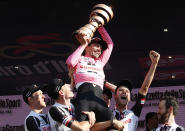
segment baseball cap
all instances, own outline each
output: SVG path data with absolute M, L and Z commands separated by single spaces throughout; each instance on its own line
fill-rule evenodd
M 125 79 L 121 80 L 117 85 L 117 89 L 116 87 L 115 94 L 116 92 L 117 91 L 119 87 L 124 86 L 129 89 L 130 93 L 132 90 L 133 86 L 131 82 L 131 81 L 128 80 L 128 79 Z
M 35 84 L 30 84 L 32 85 L 27 85 L 23 88 L 25 88 L 22 94 L 24 102 L 28 104 L 28 97 L 31 97 L 33 93 L 37 92 L 38 90 L 42 90 L 43 92 L 43 88 Z
M 64 84 L 65 84 L 64 80 L 57 78 L 55 78 L 51 80 L 47 85 L 47 92 L 48 96 L 52 98 L 53 99 L 57 99 L 59 95 L 59 92 Z
M 102 51 L 106 50 L 107 48 L 107 43 L 105 41 L 98 37 L 94 37 L 93 39 L 92 37 L 91 43 L 90 41 L 89 46 L 93 43 L 97 43 L 101 45 L 102 47 Z

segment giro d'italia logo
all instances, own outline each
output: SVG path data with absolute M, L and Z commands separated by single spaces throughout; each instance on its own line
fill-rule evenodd
M 10 59 L 29 59 L 34 57 L 45 56 L 67 56 L 72 52 L 76 45 L 72 43 L 68 42 L 66 42 L 63 40 L 61 35 L 57 33 L 46 33 L 48 34 L 39 35 L 35 35 L 23 36 L 16 39 L 16 43 L 1 44 L 0 47 L 0 56 L 1 58 Z

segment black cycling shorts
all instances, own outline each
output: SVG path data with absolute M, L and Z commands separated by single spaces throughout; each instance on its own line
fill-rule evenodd
M 103 98 L 103 91 L 100 86 L 90 83 L 83 83 L 78 89 L 75 101 L 75 107 L 76 119 L 79 121 L 83 121 L 88 120 L 88 116 L 80 112 L 85 111 L 93 111 L 95 114 L 96 118 L 96 122 L 100 122 L 110 120 L 112 120 L 113 116 L 112 112 L 108 107 Z

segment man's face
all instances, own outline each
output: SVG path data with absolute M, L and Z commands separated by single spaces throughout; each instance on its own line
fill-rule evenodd
M 130 100 L 130 92 L 128 88 L 124 86 L 120 86 L 122 87 L 119 87 L 115 95 L 115 99 L 118 105 L 125 106 L 127 105 Z
M 74 97 L 74 94 L 71 88 L 70 84 L 66 84 L 62 86 L 64 87 L 61 88 L 62 92 L 63 90 L 64 96 L 66 99 L 70 99 Z
M 158 108 L 158 116 L 159 124 L 165 124 L 167 122 L 169 114 L 168 110 L 166 108 L 165 104 L 165 100 L 161 100 L 163 101 L 160 101 Z
M 31 103 L 34 107 L 34 108 L 38 109 L 42 109 L 42 108 L 46 107 L 46 104 L 44 100 L 45 98 L 45 96 L 44 96 L 42 91 L 41 90 L 37 90 L 39 91 L 33 93 L 31 97 L 30 96 Z
M 101 54 L 102 48 L 100 44 L 96 43 L 92 43 L 89 47 L 90 55 L 95 58 L 99 58 L 99 57 Z

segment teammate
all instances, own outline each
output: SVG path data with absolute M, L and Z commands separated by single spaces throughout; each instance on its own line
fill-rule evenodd
M 129 110 L 128 109 L 128 104 L 130 100 L 131 91 L 133 87 L 131 82 L 128 80 L 123 80 L 118 84 L 116 89 L 115 92 L 115 97 L 116 105 L 114 111 L 113 109 L 113 113 L 116 118 L 124 123 L 124 127 L 123 131 L 136 131 L 138 120 L 139 117 L 144 103 L 145 102 L 145 98 L 147 94 L 149 88 L 153 79 L 154 75 L 160 56 L 157 52 L 153 51 L 150 51 L 149 55 L 152 62 L 149 70 L 145 77 L 144 81 L 138 93 L 136 102 L 134 106 Z
M 184 131 L 185 129 L 182 127 L 176 124 L 175 119 L 176 113 L 177 115 L 178 107 L 178 103 L 176 99 L 174 98 L 176 97 L 169 96 L 165 96 L 161 98 L 160 101 L 158 108 L 158 113 L 159 125 L 157 129 L 154 131 Z
M 102 38 L 102 39 L 96 37 L 91 40 L 87 35 L 81 33 L 81 32 L 76 36 L 78 40 L 81 44 L 68 58 L 66 62 L 68 66 L 69 69 L 74 69 L 73 78 L 72 78 L 74 81 L 74 85 L 77 91 L 76 100 L 76 113 L 77 119 L 78 121 L 82 121 L 87 120 L 87 116 L 81 113 L 81 111 L 94 111 L 96 116 L 96 122 L 106 121 L 107 120 L 111 120 L 112 118 L 112 112 L 107 106 L 104 100 L 103 99 L 103 86 L 105 77 L 103 69 L 105 65 L 109 59 L 110 56 L 113 48 L 113 43 L 109 35 L 105 29 L 104 27 L 99 27 L 98 30 Z M 83 57 L 83 53 L 84 51 L 85 55 Z
M 51 131 L 51 130 L 48 117 L 47 115 L 42 113 L 43 110 L 46 106 L 46 104 L 44 100 L 45 96 L 44 97 L 42 90 L 44 90 L 36 85 L 32 84 L 32 85 L 25 86 L 25 88 L 23 92 L 23 99 L 29 106 L 31 110 L 31 111 L 27 117 L 26 116 L 25 123 L 25 131 Z
M 75 109 L 73 105 L 70 101 L 74 96 L 74 95 L 69 84 L 67 84 L 61 79 L 59 79 L 55 78 L 50 81 L 47 86 L 47 92 L 50 97 L 55 100 L 55 104 L 50 108 L 48 113 L 49 119 L 51 126 L 52 131 L 73 131 L 71 130 L 78 131 L 87 131 L 94 125 L 95 121 L 95 114 L 92 112 L 82 112 L 89 117 L 89 121 L 87 121 L 79 122 L 75 120 Z

